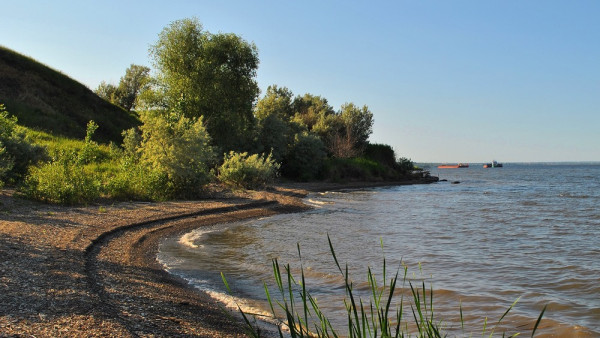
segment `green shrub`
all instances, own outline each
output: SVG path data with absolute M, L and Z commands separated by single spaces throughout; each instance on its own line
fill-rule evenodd
M 78 204 L 90 202 L 100 197 L 102 189 L 101 170 L 108 170 L 103 166 L 99 165 L 100 158 L 109 153 L 101 150 L 100 146 L 91 139 L 98 126 L 91 120 L 87 126 L 87 133 L 82 147 L 78 150 L 62 151 L 58 153 L 53 161 L 30 169 L 21 189 L 27 197 L 49 203 L 68 204 Z
M 236 187 L 251 189 L 262 187 L 271 182 L 277 176 L 280 166 L 272 157 L 272 153 L 267 156 L 255 154 L 249 156 L 247 152 L 239 153 L 231 151 L 230 153 L 224 155 L 224 163 L 220 166 L 218 179 L 225 184 Z
M 393 173 L 391 168 L 386 167 L 379 163 L 369 159 L 358 157 L 360 158 L 350 158 L 346 159 L 338 158 L 332 158 L 327 160 L 324 172 L 325 178 L 335 181 L 351 181 L 362 180 L 367 181 L 388 179 L 393 177 Z
M 122 155 L 126 157 L 135 162 L 139 161 L 140 157 L 139 148 L 142 141 L 141 136 L 135 128 L 132 128 L 122 132 L 123 142 L 122 146 L 123 150 L 123 154 Z
M 394 168 L 396 164 L 396 157 L 395 152 L 391 146 L 386 144 L 369 144 L 365 148 L 363 154 L 364 157 L 387 166 L 391 168 Z
M 65 155 L 60 159 L 43 165 L 38 167 L 32 167 L 27 177 L 25 178 L 23 191 L 27 197 L 49 203 L 67 204 L 71 205 L 85 203 L 95 200 L 100 196 L 101 183 L 99 177 L 88 170 L 82 165 L 77 163 L 76 158 L 76 154 L 71 154 L 71 156 Z
M 115 199 L 120 200 L 139 200 L 162 201 L 172 198 L 175 192 L 169 181 L 166 173 L 155 170 L 140 164 L 123 162 L 119 168 L 118 172 L 109 178 L 105 188 L 106 194 Z
M 29 167 L 30 166 L 48 158 L 45 148 L 31 143 L 26 138 L 24 133 L 22 132 L 17 124 L 17 118 L 11 115 L 5 110 L 4 105 L 0 104 L 0 187 L 5 183 L 15 184 L 19 182 L 26 174 Z
M 140 161 L 143 166 L 166 176 L 172 189 L 173 197 L 195 197 L 200 194 L 204 186 L 213 178 L 209 169 L 215 161 L 214 150 L 210 144 L 211 139 L 203 124 L 202 118 L 188 118 L 177 112 L 168 113 L 157 111 L 142 113 L 141 118 L 143 124 L 140 128 L 142 133 L 142 139 L 139 147 Z
M 86 134 L 84 140 L 83 147 L 78 151 L 77 162 L 82 165 L 101 162 L 107 159 L 110 154 L 102 150 L 97 142 L 93 141 L 92 138 L 95 132 L 99 126 L 93 121 L 89 121 L 87 125 Z
M 398 160 L 397 165 L 400 171 L 406 174 L 411 172 L 416 169 L 415 168 L 414 161 L 413 163 L 410 159 L 402 157 Z

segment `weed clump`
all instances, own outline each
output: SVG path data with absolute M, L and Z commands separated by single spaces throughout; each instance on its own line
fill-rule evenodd
M 331 324 L 330 320 L 320 308 L 316 298 L 311 295 L 307 288 L 304 269 L 301 263 L 299 279 L 293 276 L 289 264 L 281 266 L 276 258 L 272 262 L 274 279 L 277 289 L 274 297 L 265 282 L 264 287 L 271 313 L 267 318 L 278 323 L 279 336 L 304 337 L 335 337 L 346 336 L 355 338 L 372 337 L 407 337 L 413 334 L 419 337 L 447 337 L 444 322 L 434 310 L 433 289 L 427 290 L 424 281 L 417 285 L 408 280 L 408 268 L 404 265 L 398 268 L 392 276 L 387 274 L 385 257 L 383 261 L 382 278 L 380 282 L 369 267 L 367 275 L 370 298 L 367 302 L 358 296 L 348 272 L 348 266 L 342 267 L 338 260 L 331 240 L 328 235 L 329 249 L 338 271 L 343 278 L 345 294 L 344 302 L 347 318 L 347 333 L 343 334 Z M 250 337 L 261 337 L 262 333 L 257 323 L 257 315 L 246 313 L 238 306 L 244 321 L 246 331 Z M 486 327 L 487 318 L 483 328 L 483 334 L 492 337 L 502 321 L 517 303 L 518 298 L 504 313 L 491 330 Z M 534 336 L 546 309 L 545 306 L 532 329 L 531 336 Z M 227 290 L 232 293 L 225 276 L 221 273 L 222 278 Z M 464 331 L 462 304 L 460 310 L 461 327 Z M 302 263 L 301 248 L 298 244 L 298 255 Z M 401 294 L 399 302 L 393 299 L 396 294 Z M 409 290 L 407 300 L 403 290 Z M 510 337 L 516 336 L 521 333 L 513 333 Z

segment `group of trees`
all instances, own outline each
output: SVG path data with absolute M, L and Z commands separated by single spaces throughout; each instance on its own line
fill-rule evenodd
M 274 85 L 269 87 L 263 97 L 259 99 L 259 89 L 255 79 L 259 61 L 257 47 L 234 34 L 208 33 L 196 19 L 183 19 L 172 23 L 161 32 L 157 42 L 150 48 L 155 74 L 150 77 L 150 69 L 132 64 L 117 86 L 103 83 L 95 91 L 102 97 L 129 110 L 134 107 L 139 111 L 150 111 L 168 114 L 175 112 L 186 118 L 202 118 L 206 129 L 211 138 L 211 144 L 217 152 L 223 154 L 231 151 L 270 154 L 274 160 L 280 163 L 283 174 L 291 178 L 306 180 L 328 175 L 322 171 L 328 159 L 348 159 L 364 156 L 373 124 L 373 115 L 367 106 L 360 107 L 352 103 L 346 103 L 336 110 L 323 97 L 310 94 L 296 96 L 287 88 Z
M 31 170 L 25 180 L 27 194 L 38 199 L 76 203 L 101 195 L 118 198 L 157 199 L 197 196 L 205 184 L 217 178 L 223 183 L 243 187 L 255 187 L 263 185 L 279 173 L 296 180 L 329 179 L 337 180 L 358 179 L 386 179 L 399 178 L 412 168 L 412 162 L 403 158 L 399 163 L 391 146 L 369 144 L 374 117 L 368 107 L 346 102 L 336 111 L 324 97 L 308 94 L 295 96 L 288 88 L 272 85 L 259 100 L 259 89 L 255 79 L 259 62 L 257 48 L 237 35 L 205 32 L 197 19 L 183 19 L 172 23 L 161 32 L 157 41 L 150 49 L 154 70 L 144 66 L 131 65 L 117 85 L 102 82 L 96 90 L 98 95 L 128 111 L 134 111 L 140 119 L 141 127 L 123 131 L 123 145 L 105 150 L 91 139 L 98 126 L 91 122 L 82 148 L 68 152 Z M 22 170 L 11 170 L 22 165 L 16 161 L 0 163 L 0 176 L 23 175 Z M 0 155 L 13 144 L 14 137 L 0 140 Z M 36 148 L 28 148 L 33 162 Z M 17 121 L 4 118 L 9 126 Z
M 294 97 L 289 88 L 274 86 L 269 86 L 263 98 L 258 101 L 255 111 L 257 122 L 256 143 L 259 151 L 267 152 L 271 149 L 275 158 L 283 163 L 282 169 L 287 176 L 298 179 L 311 179 L 317 177 L 325 159 L 330 158 L 352 158 L 362 155 L 368 144 L 368 138 L 372 132 L 373 116 L 367 106 L 359 107 L 352 103 L 343 104 L 339 111 L 335 111 L 325 98 L 309 94 Z

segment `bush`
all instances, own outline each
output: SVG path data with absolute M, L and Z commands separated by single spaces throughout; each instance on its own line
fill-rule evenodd
M 224 162 L 219 169 L 219 180 L 225 184 L 231 186 L 252 189 L 262 187 L 271 182 L 277 176 L 280 166 L 272 157 L 272 153 L 267 156 L 255 154 L 248 156 L 248 153 L 239 153 L 231 151 L 230 153 L 224 155 Z
M 319 137 L 313 134 L 305 133 L 295 135 L 294 142 L 291 146 L 289 151 L 282 166 L 283 173 L 286 177 L 303 181 L 311 180 L 320 176 L 326 157 L 325 146 Z
M 89 121 L 87 125 L 86 131 L 86 135 L 84 141 L 83 147 L 79 150 L 77 158 L 77 162 L 83 165 L 92 163 L 96 162 L 100 162 L 107 159 L 107 154 L 101 150 L 97 142 L 93 141 L 92 138 L 95 132 L 99 126 L 93 121 Z
M 351 158 L 349 159 L 333 158 L 326 161 L 325 172 L 325 177 L 334 181 L 365 180 L 363 181 L 381 180 L 393 177 L 392 170 L 375 161 L 364 158 Z
M 99 197 L 101 184 L 100 179 L 92 173 L 86 170 L 84 166 L 77 163 L 76 158 L 76 154 L 64 155 L 61 159 L 43 165 L 39 167 L 32 167 L 24 183 L 24 192 L 27 197 L 49 203 L 70 204 L 77 204 L 86 203 Z
M 199 195 L 202 189 L 212 178 L 211 174 L 209 169 L 215 161 L 214 151 L 210 145 L 211 139 L 204 126 L 202 118 L 186 118 L 181 113 L 175 112 L 167 113 L 152 111 L 141 115 L 143 124 L 140 128 L 142 132 L 142 140 L 139 149 L 141 165 L 148 168 L 154 172 L 160 173 L 159 176 L 167 176 L 173 197 L 195 197 Z M 134 136 L 126 135 L 126 139 Z
M 390 145 L 384 144 L 372 144 L 368 143 L 364 150 L 363 156 L 366 158 L 382 164 L 387 166 L 391 168 L 394 168 L 396 164 L 396 157 L 395 153 L 393 149 Z
M 100 155 L 104 153 L 96 142 L 92 141 L 92 137 L 98 126 L 91 120 L 87 126 L 87 132 L 83 147 L 77 151 L 76 150 L 59 152 L 53 161 L 37 167 L 32 167 L 24 181 L 22 190 L 27 197 L 49 203 L 68 204 L 76 204 L 87 203 L 99 198 L 101 193 L 102 183 L 97 165 Z
M 11 115 L 5 110 L 4 105 L 0 104 L 0 187 L 5 183 L 15 184 L 19 182 L 26 174 L 29 167 L 30 166 L 48 158 L 45 148 L 40 146 L 34 145 L 27 141 L 24 134 L 20 132 L 17 123 L 17 118 Z
M 406 174 L 411 172 L 416 169 L 415 168 L 414 162 L 412 162 L 412 160 L 403 157 L 398 160 L 397 165 L 400 171 Z
M 115 175 L 109 178 L 105 188 L 108 195 L 112 198 L 120 200 L 140 200 L 163 201 L 171 198 L 174 194 L 174 190 L 168 179 L 166 173 L 149 168 L 140 164 L 130 163 L 124 161 Z

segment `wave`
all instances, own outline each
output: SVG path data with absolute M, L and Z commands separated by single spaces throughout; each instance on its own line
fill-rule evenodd
M 212 232 L 217 231 L 214 229 L 208 229 L 202 228 L 204 229 L 196 229 L 183 235 L 179 238 L 178 243 L 186 247 L 195 249 L 199 248 L 203 248 L 203 244 L 196 244 L 203 241 L 203 237 Z
M 335 204 L 334 202 L 330 201 L 325 201 L 312 199 L 308 198 L 310 199 L 305 200 L 305 203 L 312 206 L 319 207 L 325 205 L 330 205 Z

